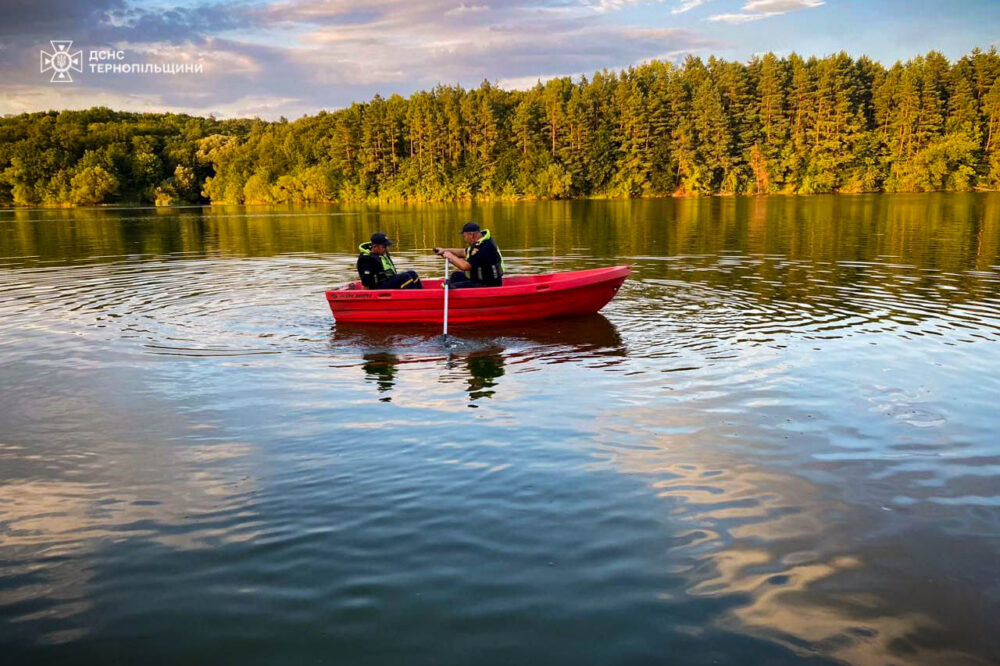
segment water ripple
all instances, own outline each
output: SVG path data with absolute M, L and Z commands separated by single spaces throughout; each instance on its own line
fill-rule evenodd
M 992 194 L 966 198 L 838 198 L 551 203 L 477 208 L 501 240 L 512 271 L 541 272 L 632 262 L 633 276 L 601 315 L 538 325 L 458 330 L 446 345 L 435 327 L 335 325 L 321 292 L 353 278 L 355 241 L 379 227 L 399 239 L 397 263 L 436 277 L 443 268 L 421 248 L 452 241 L 461 208 L 351 213 L 245 210 L 3 212 L 0 231 L 0 643 L 16 662 L 138 661 L 151 652 L 184 663 L 218 661 L 213 645 L 225 645 L 231 659 L 283 663 L 336 658 L 353 663 L 518 663 L 656 663 L 675 653 L 694 663 L 988 664 L 1000 650 L 993 627 L 1000 605 L 995 573 L 1000 525 L 995 396 L 1000 394 L 1000 239 Z M 944 202 L 941 220 L 928 213 L 919 201 Z M 880 201 L 893 208 L 870 219 Z

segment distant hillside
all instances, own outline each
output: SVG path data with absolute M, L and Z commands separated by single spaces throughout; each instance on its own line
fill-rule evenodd
M 819 59 L 769 54 L 746 63 L 689 57 L 680 67 L 659 61 L 617 72 L 600 72 L 576 82 L 558 77 L 527 91 L 505 91 L 485 82 L 474 90 L 443 86 L 405 98 L 395 95 L 293 121 L 219 120 L 172 114 L 136 114 L 103 109 L 25 114 L 0 118 L 0 205 L 44 205 L 155 202 L 269 203 L 380 200 L 428 201 L 491 198 L 633 197 L 678 194 L 796 193 L 1000 189 L 1000 56 L 994 50 L 973 52 L 952 63 L 935 51 L 888 68 L 865 57 L 854 59 L 843 53 Z

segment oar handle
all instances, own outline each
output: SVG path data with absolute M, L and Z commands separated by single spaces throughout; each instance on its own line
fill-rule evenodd
M 445 338 L 448 334 L 449 296 L 449 284 L 448 280 L 449 274 L 449 263 L 446 257 L 444 263 L 444 274 L 443 283 L 444 301 L 443 324 L 443 335 Z

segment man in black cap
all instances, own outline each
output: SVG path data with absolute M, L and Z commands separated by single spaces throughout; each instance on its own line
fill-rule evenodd
M 446 258 L 449 262 L 460 270 L 452 273 L 448 284 L 453 288 L 482 287 L 494 287 L 502 285 L 502 277 L 505 271 L 503 258 L 489 230 L 483 230 L 474 222 L 466 222 L 461 233 L 467 245 L 465 249 L 454 249 L 434 248 L 435 253 Z
M 378 232 L 371 236 L 370 242 L 364 243 L 359 246 L 360 254 L 357 261 L 357 269 L 363 286 L 370 289 L 423 289 L 417 273 L 413 271 L 397 272 L 387 248 L 394 243 L 384 233 Z

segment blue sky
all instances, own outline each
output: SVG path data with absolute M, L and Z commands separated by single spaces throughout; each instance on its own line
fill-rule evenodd
M 362 3 L 345 0 L 184 0 L 179 2 L 120 0 L 4 0 L 0 9 L 0 113 L 106 105 L 127 110 L 170 110 L 222 116 L 297 117 L 367 99 L 376 94 L 409 93 L 441 83 L 474 86 L 485 78 L 508 87 L 526 87 L 541 77 L 587 74 L 599 68 L 617 69 L 655 58 L 681 60 L 688 54 L 743 60 L 767 51 L 820 56 L 843 50 L 855 56 L 866 54 L 887 64 L 935 49 L 954 59 L 977 47 L 1000 45 L 1000 1 L 719 0 L 372 0 Z M 53 39 L 72 39 L 76 50 L 121 49 L 128 63 L 201 64 L 204 73 L 168 76 L 94 73 L 87 66 L 69 83 L 49 83 L 50 74 L 40 72 L 39 53 Z

